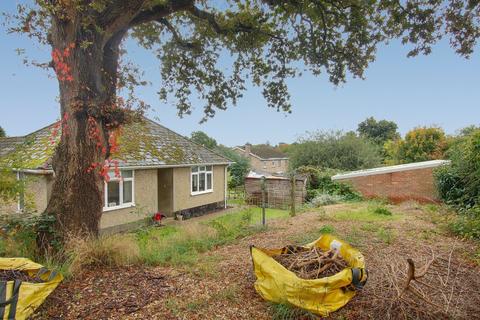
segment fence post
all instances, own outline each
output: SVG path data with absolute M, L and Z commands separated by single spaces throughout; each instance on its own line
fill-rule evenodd
M 265 176 L 262 176 L 262 183 L 261 187 L 262 191 L 262 225 L 265 226 L 266 224 L 265 206 L 266 204 L 266 180 Z
M 291 195 L 290 193 L 291 199 L 291 207 L 290 214 L 292 217 L 296 215 L 295 201 L 296 191 L 296 178 L 294 173 L 292 173 L 291 176 Z

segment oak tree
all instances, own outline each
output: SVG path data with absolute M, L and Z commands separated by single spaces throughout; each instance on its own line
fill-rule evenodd
M 141 46 L 155 51 L 161 66 L 162 86 L 159 90 L 160 97 L 175 104 L 181 116 L 190 112 L 192 95 L 197 94 L 202 101 L 205 119 L 237 102 L 245 90 L 247 80 L 260 88 L 268 106 L 288 113 L 291 107 L 286 79 L 300 75 L 305 70 L 317 75 L 324 73 L 334 85 L 344 82 L 348 73 L 359 78 L 374 59 L 377 47 L 381 43 L 397 37 L 412 45 L 410 55 L 430 52 L 431 46 L 445 34 L 449 35 L 452 46 L 461 55 L 468 56 L 472 53 L 479 35 L 479 0 L 415 0 L 409 1 L 387 0 L 230 0 L 222 1 L 192 0 L 33 0 L 29 5 L 19 5 L 17 12 L 9 16 L 10 32 L 24 33 L 52 48 L 52 61 L 46 65 L 54 69 L 58 80 L 60 108 L 63 131 L 52 162 L 56 178 L 45 213 L 56 217 L 56 228 L 62 236 L 68 232 L 97 234 L 102 210 L 102 177 L 97 170 L 87 170 L 94 164 L 102 164 L 109 159 L 111 146 L 110 134 L 129 120 L 128 106 L 118 93 L 119 88 L 139 83 L 120 59 L 127 54 L 121 44 L 128 38 L 134 38 Z

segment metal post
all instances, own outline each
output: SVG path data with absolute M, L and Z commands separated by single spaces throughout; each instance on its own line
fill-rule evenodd
M 261 185 L 262 193 L 262 225 L 265 226 L 266 224 L 266 217 L 265 213 L 266 201 L 266 180 L 265 176 L 262 176 L 262 187 Z

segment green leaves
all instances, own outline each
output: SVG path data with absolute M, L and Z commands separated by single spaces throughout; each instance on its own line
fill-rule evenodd
M 362 78 L 365 70 L 374 59 L 378 44 L 396 38 L 412 47 L 408 55 L 429 54 L 433 45 L 447 34 L 452 46 L 458 54 L 467 57 L 471 55 L 480 36 L 480 5 L 478 0 L 416 0 L 408 1 L 386 0 L 231 0 L 227 1 L 187 0 L 171 0 L 129 1 L 111 0 L 77 1 L 61 3 L 37 0 L 34 5 L 20 5 L 16 13 L 5 15 L 10 32 L 24 33 L 46 45 L 53 22 L 74 23 L 88 29 L 101 30 L 106 38 L 116 36 L 115 32 L 131 29 L 130 36 L 136 39 L 141 46 L 156 51 L 161 67 L 162 86 L 159 90 L 161 98 L 172 103 L 177 107 L 180 116 L 191 113 L 194 96 L 203 101 L 204 121 L 237 102 L 247 87 L 247 81 L 261 88 L 268 106 L 283 112 L 290 112 L 291 106 L 287 80 L 307 70 L 316 75 L 325 74 L 334 85 L 344 83 L 349 75 Z M 76 43 L 83 49 L 87 48 L 88 42 Z

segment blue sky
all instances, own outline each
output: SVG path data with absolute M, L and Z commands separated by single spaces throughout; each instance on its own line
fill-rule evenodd
M 225 145 L 237 145 L 245 142 L 264 143 L 291 142 L 307 131 L 337 129 L 354 130 L 359 122 L 370 116 L 380 119 L 387 119 L 396 121 L 402 134 L 416 126 L 425 125 L 440 125 L 449 133 L 471 124 L 480 124 L 480 47 L 469 60 L 456 55 L 446 40 L 435 46 L 432 55 L 406 59 L 407 49 L 397 42 L 379 48 L 377 58 L 365 72 L 366 80 L 352 79 L 338 88 L 329 83 L 326 75 L 315 77 L 308 75 L 289 81 L 294 113 L 287 115 L 268 108 L 258 88 L 250 87 L 238 105 L 217 113 L 216 117 L 201 125 L 198 123 L 202 116 L 201 104 L 197 105 L 193 114 L 182 119 L 178 118 L 174 106 L 160 103 L 157 94 L 160 83 L 159 65 L 153 54 L 142 49 L 129 42 L 127 46 L 131 60 L 140 65 L 146 72 L 146 79 L 152 82 L 151 86 L 139 90 L 139 96 L 153 107 L 148 116 L 158 119 L 162 124 L 186 136 L 196 129 L 204 131 Z M 56 120 L 59 116 L 59 106 L 57 101 L 58 87 L 56 80 L 48 76 L 47 72 L 34 67 L 25 66 L 15 52 L 15 48 L 25 48 L 31 57 L 45 61 L 50 57 L 49 48 L 39 47 L 27 39 L 14 35 L 8 35 L 0 26 L 0 111 L 0 124 L 10 136 L 24 135 Z M 0 11 L 11 10 L 14 2 L 1 1 Z

